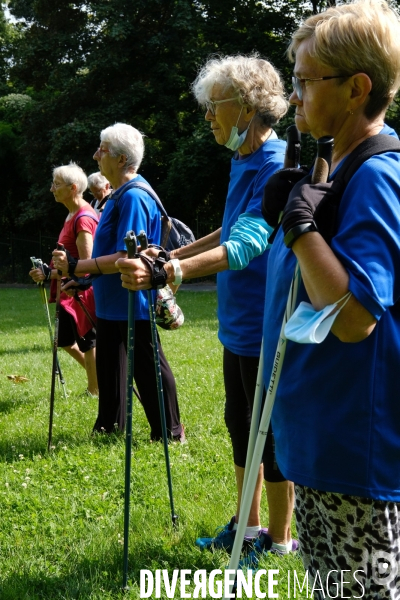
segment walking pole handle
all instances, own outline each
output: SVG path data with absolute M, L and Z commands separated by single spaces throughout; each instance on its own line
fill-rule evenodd
M 43 263 L 42 259 L 31 256 L 30 259 L 32 263 L 33 268 L 36 269 L 41 269 L 43 274 L 44 274 L 43 267 Z M 37 285 L 39 285 L 43 282 L 37 281 Z
M 314 168 L 312 176 L 312 184 L 324 182 L 328 180 L 333 150 L 333 146 L 334 142 L 333 137 L 329 136 L 323 136 L 317 140 L 317 156 L 315 160 Z
M 131 259 L 136 257 L 137 253 L 137 242 L 136 238 L 135 233 L 132 229 L 126 233 L 126 237 L 124 239 L 125 244 L 127 248 L 128 258 Z
M 144 230 L 141 230 L 137 236 L 137 239 L 140 245 L 141 249 L 141 251 L 146 250 L 148 247 L 148 241 L 147 236 Z
M 59 250 L 65 252 L 65 248 L 64 245 L 58 242 L 57 243 L 57 250 Z M 60 277 L 62 276 L 62 272 L 61 270 L 57 270 L 57 272 Z
M 298 130 L 295 124 L 290 125 L 286 130 L 287 138 L 287 143 L 284 164 L 284 168 L 295 168 L 300 162 L 301 138 L 301 134 Z

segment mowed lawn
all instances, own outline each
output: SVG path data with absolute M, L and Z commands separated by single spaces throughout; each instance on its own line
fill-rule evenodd
M 217 526 L 225 524 L 235 511 L 235 486 L 230 442 L 223 419 L 224 395 L 221 367 L 222 348 L 217 338 L 216 293 L 181 291 L 177 297 L 185 315 L 185 325 L 173 333 L 160 330 L 163 346 L 177 380 L 182 422 L 186 425 L 187 445 L 169 444 L 175 508 L 180 520 L 177 532 L 172 529 L 163 445 L 149 442 L 149 428 L 140 404 L 134 401 L 131 491 L 131 521 L 129 541 L 129 592 L 122 592 L 125 436 L 90 436 L 97 409 L 96 400 L 83 395 L 86 386 L 84 372 L 64 351 L 59 356 L 68 391 L 68 399 L 56 388 L 52 452 L 47 453 L 47 443 L 52 357 L 48 331 L 39 291 L 33 286 L 29 289 L 0 289 L 0 600 L 90 600 L 140 597 L 139 578 L 141 569 L 155 570 L 196 569 L 225 569 L 230 559 L 225 552 L 200 552 L 194 545 L 195 537 L 211 534 Z M 307 591 L 289 592 L 287 588 L 288 571 L 296 571 L 300 580 L 305 576 L 298 556 L 280 558 L 270 555 L 261 563 L 262 568 L 279 570 L 278 598 L 308 598 Z M 263 504 L 263 525 L 269 523 L 265 498 Z M 19 383 L 8 376 L 20 376 L 28 379 Z M 178 584 L 174 598 L 182 598 Z M 168 598 L 162 585 L 160 598 Z

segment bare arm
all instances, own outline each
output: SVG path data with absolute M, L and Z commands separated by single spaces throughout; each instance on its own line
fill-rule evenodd
M 80 259 L 86 259 L 90 258 L 92 254 L 93 244 L 93 238 L 92 234 L 86 231 L 80 231 L 77 236 L 76 241 L 76 245 L 78 250 L 78 254 Z
M 201 277 L 223 271 L 229 268 L 226 246 L 218 246 L 217 248 L 202 253 L 197 256 L 180 261 L 183 279 Z M 150 271 L 147 265 L 139 259 L 125 259 L 117 261 L 116 267 L 121 273 L 122 286 L 128 289 L 140 290 L 149 289 L 151 286 L 151 276 Z M 175 278 L 173 267 L 169 262 L 164 267 L 167 274 L 167 283 L 172 283 Z
M 127 253 L 122 251 L 110 255 L 99 257 L 95 259 L 90 258 L 86 259 L 79 259 L 74 273 L 78 276 L 82 276 L 86 274 L 110 274 L 118 272 L 118 268 L 115 266 L 115 262 L 120 258 L 125 258 Z M 63 275 L 68 275 L 68 263 L 65 252 L 56 250 L 53 253 L 53 261 L 56 267 L 62 271 Z
M 177 258 L 180 260 L 192 257 L 202 253 L 206 252 L 215 248 L 220 245 L 221 227 L 219 229 L 208 235 L 203 237 L 189 245 L 180 247 L 179 249 L 176 249 L 171 252 L 171 258 Z
M 335 303 L 348 292 L 349 274 L 319 233 L 315 232 L 310 232 L 299 237 L 293 245 L 292 249 L 296 256 L 300 266 L 302 276 L 307 293 L 315 309 L 320 310 L 327 305 Z M 375 327 L 377 320 L 353 295 L 338 315 L 330 331 L 343 342 L 358 342 L 368 337 Z

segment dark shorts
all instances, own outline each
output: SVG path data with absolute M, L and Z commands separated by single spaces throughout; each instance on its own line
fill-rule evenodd
M 75 322 L 72 316 L 60 305 L 59 318 L 59 323 L 58 346 L 62 348 L 68 346 L 73 346 L 76 342 L 80 350 L 84 353 L 96 347 L 96 333 L 92 328 L 86 333 L 84 337 L 80 337 L 78 334 Z

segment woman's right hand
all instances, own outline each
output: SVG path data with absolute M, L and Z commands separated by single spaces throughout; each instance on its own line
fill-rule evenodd
M 40 268 L 36 268 L 38 269 L 31 269 L 29 272 L 29 274 L 33 280 L 37 283 L 39 283 L 43 281 L 45 281 L 45 276 Z

